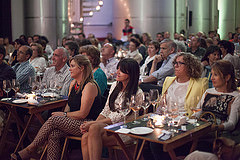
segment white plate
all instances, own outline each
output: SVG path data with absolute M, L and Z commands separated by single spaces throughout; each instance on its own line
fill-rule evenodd
M 132 133 L 138 135 L 143 135 L 152 133 L 154 130 L 152 128 L 144 127 L 137 127 L 133 128 L 129 131 Z
M 27 103 L 29 101 L 26 99 L 15 99 L 17 100 L 13 100 L 12 103 L 20 104 Z

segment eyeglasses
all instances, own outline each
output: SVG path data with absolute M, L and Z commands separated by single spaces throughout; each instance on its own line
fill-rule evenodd
M 185 63 L 183 62 L 179 62 L 181 61 L 177 62 L 176 61 L 172 63 L 174 64 L 172 65 L 182 66 L 180 65 L 185 65 Z

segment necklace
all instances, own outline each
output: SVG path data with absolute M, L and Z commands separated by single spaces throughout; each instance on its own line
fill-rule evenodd
M 80 84 L 79 86 L 77 82 L 75 85 L 75 91 L 79 91 L 78 90 L 80 86 Z

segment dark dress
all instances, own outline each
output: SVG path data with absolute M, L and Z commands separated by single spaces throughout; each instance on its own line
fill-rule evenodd
M 81 102 L 82 92 L 85 86 L 88 82 L 84 82 L 86 83 L 83 85 L 82 91 L 81 89 L 78 94 L 77 92 L 76 94 L 75 87 L 72 87 L 72 89 L 69 96 L 68 100 L 68 104 L 70 108 L 70 112 L 76 111 L 80 110 L 81 106 Z M 98 94 L 95 98 L 92 106 L 90 111 L 88 115 L 85 119 L 89 119 L 94 120 L 97 118 L 101 111 L 102 111 L 103 107 L 101 100 L 101 95 L 99 93 L 101 92 L 98 92 Z

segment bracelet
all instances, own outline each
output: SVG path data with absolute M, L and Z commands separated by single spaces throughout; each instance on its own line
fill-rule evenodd
M 67 112 L 64 112 L 64 117 L 67 117 Z

